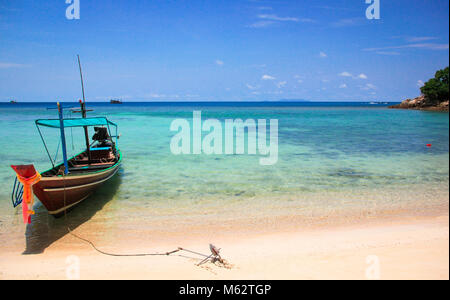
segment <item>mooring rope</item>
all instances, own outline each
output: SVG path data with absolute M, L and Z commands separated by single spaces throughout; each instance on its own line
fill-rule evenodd
M 202 262 L 207 260 L 213 256 L 211 255 L 207 255 L 203 254 L 190 250 L 179 247 L 175 250 L 163 253 L 153 252 L 155 253 L 149 253 L 127 254 L 120 254 L 103 251 L 97 248 L 93 242 L 85 238 L 83 238 L 77 235 L 71 230 L 67 220 L 67 209 L 65 209 L 66 205 L 66 187 L 64 167 L 61 167 L 64 187 L 63 191 L 64 205 L 64 213 L 65 223 L 67 227 L 69 234 L 76 238 L 89 244 L 90 244 L 93 249 L 99 253 L 104 255 L 116 257 L 133 257 L 156 256 L 168 256 L 175 253 L 182 251 L 188 252 L 194 254 L 201 256 L 206 257 Z

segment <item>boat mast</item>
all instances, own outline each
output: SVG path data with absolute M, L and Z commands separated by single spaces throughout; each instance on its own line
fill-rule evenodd
M 80 100 L 80 103 L 82 118 L 86 118 L 86 104 L 85 99 L 84 84 L 81 66 L 80 59 L 79 55 L 77 55 L 79 68 L 80 74 L 82 91 L 83 101 Z M 84 126 L 85 139 L 87 152 L 88 156 L 88 162 L 90 165 L 91 159 L 90 146 L 89 139 L 88 130 L 87 126 Z
M 67 154 L 66 143 L 64 127 L 63 114 L 63 109 L 59 102 L 58 101 L 57 105 L 59 117 L 60 125 L 60 129 L 62 152 L 65 170 L 64 168 L 64 174 L 67 175 L 69 171 L 67 158 Z

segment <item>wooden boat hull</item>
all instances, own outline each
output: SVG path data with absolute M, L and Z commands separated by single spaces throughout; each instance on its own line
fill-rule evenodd
M 63 214 L 65 210 L 68 210 L 81 202 L 90 196 L 97 188 L 116 174 L 120 166 L 120 159 L 116 164 L 111 167 L 104 170 L 82 174 L 71 175 L 71 174 L 64 176 L 42 177 L 41 181 L 34 185 L 33 188 L 34 193 L 46 208 L 48 210 L 49 214 L 57 216 Z

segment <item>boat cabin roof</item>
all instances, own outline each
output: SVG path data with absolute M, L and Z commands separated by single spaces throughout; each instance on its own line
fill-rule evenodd
M 116 124 L 110 121 L 105 117 L 97 117 L 93 118 L 68 118 L 63 120 L 63 124 L 65 128 L 68 127 L 74 127 L 95 126 L 106 126 L 108 125 L 117 126 Z M 54 128 L 60 128 L 60 119 L 39 119 L 35 121 L 37 126 L 42 126 Z

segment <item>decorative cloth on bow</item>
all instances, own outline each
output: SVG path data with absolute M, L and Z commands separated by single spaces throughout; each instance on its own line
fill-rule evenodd
M 41 175 L 35 170 L 34 165 L 10 165 L 16 173 L 18 180 L 22 183 L 24 187 L 23 196 L 22 206 L 23 220 L 25 224 L 31 224 L 31 216 L 35 213 L 32 209 L 34 200 L 33 197 L 32 186 L 41 180 Z

